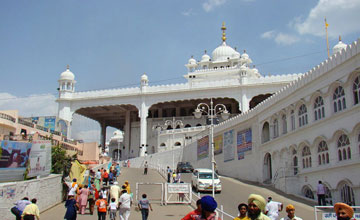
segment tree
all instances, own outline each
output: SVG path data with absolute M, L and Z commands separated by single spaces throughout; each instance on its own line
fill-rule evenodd
M 63 174 L 64 177 L 68 175 L 70 171 L 71 166 L 71 162 L 76 159 L 77 159 L 77 155 L 71 156 L 66 155 L 66 150 L 64 150 L 59 144 L 57 145 L 52 147 L 52 168 L 51 173 L 59 174 Z

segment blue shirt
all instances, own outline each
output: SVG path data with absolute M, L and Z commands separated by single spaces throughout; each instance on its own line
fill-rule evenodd
M 20 200 L 16 202 L 15 205 L 18 210 L 22 212 L 23 212 L 23 211 L 28 204 L 31 204 L 31 202 L 27 200 Z
M 143 198 L 139 200 L 139 202 L 141 209 L 149 209 L 149 201 L 150 200 L 146 199 Z

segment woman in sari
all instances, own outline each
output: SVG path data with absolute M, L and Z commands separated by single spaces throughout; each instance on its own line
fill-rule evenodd
M 66 201 L 65 205 L 66 209 L 66 212 L 64 218 L 66 220 L 76 220 L 77 216 L 77 211 L 78 204 L 74 198 L 74 196 L 73 195 L 69 195 L 67 200 Z
M 84 188 L 81 189 L 79 193 L 80 193 L 79 198 L 80 198 L 79 201 L 80 211 L 79 211 L 82 215 L 85 214 L 85 209 L 87 205 L 88 199 L 88 195 L 89 197 L 90 192 L 88 188 L 88 185 L 85 185 Z

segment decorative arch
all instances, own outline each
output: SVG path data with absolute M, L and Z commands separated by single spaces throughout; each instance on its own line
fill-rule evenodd
M 341 201 L 351 206 L 357 205 L 355 203 L 355 196 L 353 188 L 353 184 L 348 179 L 344 179 L 338 183 L 337 189 L 340 193 L 341 199 Z
M 270 140 L 270 126 L 268 121 L 264 122 L 264 123 L 262 127 L 262 133 L 261 131 L 262 139 L 262 143 L 264 143 Z
M 177 142 L 173 145 L 176 147 L 178 147 L 182 146 L 181 142 Z
M 192 126 L 190 124 L 186 124 L 184 127 L 184 128 L 188 128 Z
M 266 153 L 264 157 L 263 170 L 264 177 L 264 181 L 271 181 L 272 179 L 272 164 L 271 155 L 270 153 Z
M 255 107 L 260 103 L 267 99 L 268 98 L 274 94 L 268 93 L 266 94 L 262 94 L 255 96 L 250 100 L 249 105 L 249 109 L 251 109 Z
M 312 185 L 306 185 L 302 187 L 302 192 L 303 196 L 307 197 L 305 198 L 314 199 L 315 197 L 313 191 L 314 193 L 314 191 L 311 186 Z

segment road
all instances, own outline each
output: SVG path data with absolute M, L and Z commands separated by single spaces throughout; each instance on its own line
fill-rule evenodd
M 247 203 L 248 196 L 252 193 L 262 195 L 265 199 L 270 196 L 273 198 L 273 201 L 277 201 L 283 203 L 285 209 L 281 212 L 280 217 L 286 217 L 285 206 L 292 203 L 295 207 L 296 211 L 296 215 L 304 219 L 314 219 L 314 207 L 295 201 L 284 196 L 278 194 L 270 190 L 265 188 L 244 183 L 240 181 L 231 178 L 225 177 L 220 177 L 222 185 L 222 192 L 219 194 L 215 194 L 216 201 L 224 207 L 224 211 L 234 216 L 238 215 L 237 205 L 241 203 Z M 181 173 L 181 180 L 188 183 L 191 183 L 191 173 Z M 201 193 L 201 195 L 211 195 L 211 191 L 210 193 Z

